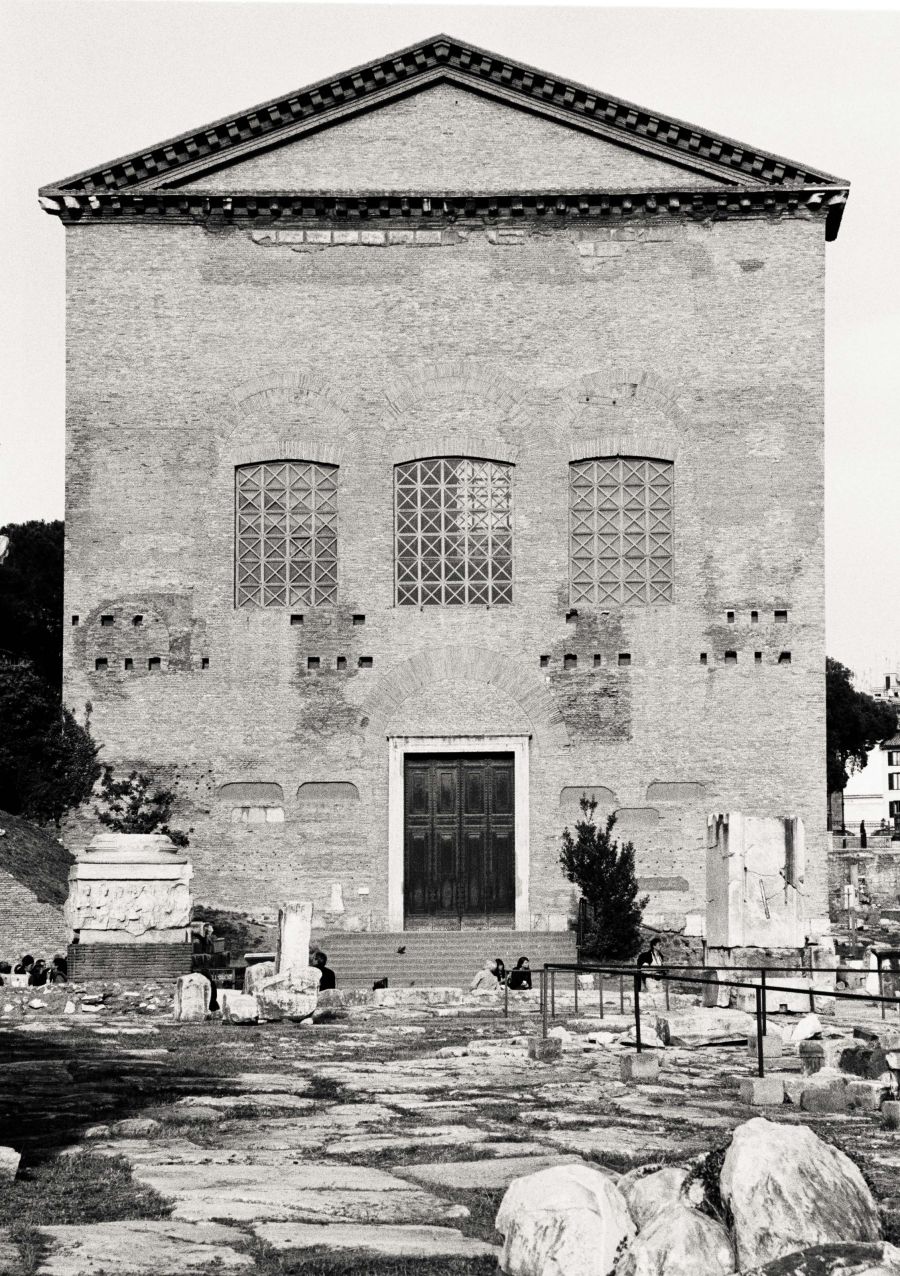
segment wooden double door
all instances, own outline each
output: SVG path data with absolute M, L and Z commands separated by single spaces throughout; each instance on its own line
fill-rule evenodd
M 514 760 L 512 754 L 464 754 L 406 755 L 404 781 L 404 886 L 405 926 L 513 925 L 515 909 L 514 796 Z

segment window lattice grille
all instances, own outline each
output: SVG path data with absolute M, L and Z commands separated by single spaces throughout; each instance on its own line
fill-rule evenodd
M 287 461 L 242 466 L 236 469 L 236 606 L 315 606 L 337 602 L 337 466 Z
M 673 463 L 635 458 L 610 457 L 582 461 L 570 465 L 570 596 L 573 603 L 584 601 L 596 605 L 671 602 L 673 590 Z
M 509 604 L 512 600 L 511 466 L 496 462 L 450 457 L 414 461 L 395 467 L 397 599 L 399 605 Z

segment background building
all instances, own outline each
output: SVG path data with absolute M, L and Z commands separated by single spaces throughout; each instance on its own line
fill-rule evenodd
M 42 203 L 66 225 L 68 290 L 66 698 L 118 768 L 140 766 L 178 790 L 182 825 L 190 826 L 196 897 L 224 908 L 262 910 L 294 896 L 313 897 L 321 924 L 355 930 L 453 926 L 564 930 L 575 903 L 557 864 L 560 833 L 587 792 L 634 843 L 654 919 L 675 925 L 704 908 L 707 816 L 715 810 L 802 817 L 807 831 L 807 912 L 826 912 L 822 468 L 824 259 L 847 196 L 846 182 L 442 37 L 43 189 Z

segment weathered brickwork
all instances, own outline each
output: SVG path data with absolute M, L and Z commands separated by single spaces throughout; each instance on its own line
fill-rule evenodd
M 87 707 L 105 761 L 151 768 L 179 791 L 178 824 L 190 827 L 197 899 L 259 913 L 298 893 L 311 896 L 323 926 L 387 926 L 388 736 L 529 736 L 530 915 L 536 927 L 566 918 L 574 898 L 557 865 L 560 830 L 574 813 L 564 788 L 604 785 L 637 849 L 638 871 L 651 893 L 650 912 L 676 922 L 705 908 L 706 813 L 727 810 L 802 817 L 807 828 L 809 913 L 826 913 L 824 808 L 823 391 L 824 223 L 819 219 L 638 222 L 624 226 L 521 218 L 502 224 L 473 218 L 416 229 L 392 220 L 367 229 L 322 220 L 255 227 L 97 221 L 67 227 L 68 396 L 66 699 L 82 721 Z M 438 452 L 513 463 L 513 605 L 421 608 L 394 606 L 394 464 Z M 599 610 L 569 603 L 569 461 L 607 450 L 674 461 L 674 602 Z M 331 608 L 234 608 L 234 466 L 286 456 L 338 466 L 338 605 Z M 499 106 L 462 112 L 435 95 L 420 132 L 403 103 L 403 164 L 418 166 L 421 188 L 442 189 L 448 171 L 430 162 L 433 125 L 446 112 L 473 154 Z M 401 182 L 393 117 L 378 131 L 378 112 L 348 137 L 348 185 L 375 186 L 382 154 L 390 182 Z M 218 786 L 250 780 L 282 786 L 284 820 L 237 820 Z M 271 189 L 292 181 L 307 141 L 221 175 L 236 189 Z M 558 176 L 556 152 L 509 110 L 494 150 Z M 360 800 L 301 801 L 297 788 L 314 780 L 353 783 Z M 309 160 L 335 164 L 344 125 Z M 597 184 L 613 150 L 599 146 Z
M 65 951 L 67 935 L 61 907 L 38 899 L 35 893 L 9 873 L 0 868 L 0 959 L 15 963 L 24 953 L 29 952 L 35 957 L 42 956 L 48 961 L 56 954 Z

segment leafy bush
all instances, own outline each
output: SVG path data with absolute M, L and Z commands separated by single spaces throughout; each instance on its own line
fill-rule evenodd
M 125 779 L 116 780 L 111 766 L 105 766 L 98 790 L 95 811 L 100 822 L 115 832 L 130 834 L 165 834 L 175 845 L 183 847 L 189 844 L 188 834 L 171 828 L 168 822 L 176 799 L 174 791 L 155 786 L 151 776 L 132 770 Z
M 27 661 L 13 661 L 0 658 L 0 722 L 4 723 L 0 742 L 0 808 L 40 823 L 59 822 L 65 812 L 80 805 L 88 799 L 100 770 L 96 757 L 99 747 L 63 705 L 59 693 L 40 677 Z
M 629 842 L 620 845 L 611 837 L 616 815 L 609 814 L 604 828 L 598 828 L 594 820 L 597 802 L 583 795 L 580 802 L 583 818 L 576 822 L 574 839 L 567 826 L 563 831 L 560 861 L 565 876 L 577 886 L 587 907 L 589 922 L 582 949 L 584 955 L 604 960 L 626 960 L 635 956 L 640 944 L 640 922 L 648 897 L 638 898 L 638 887 L 634 867 L 634 846 Z

